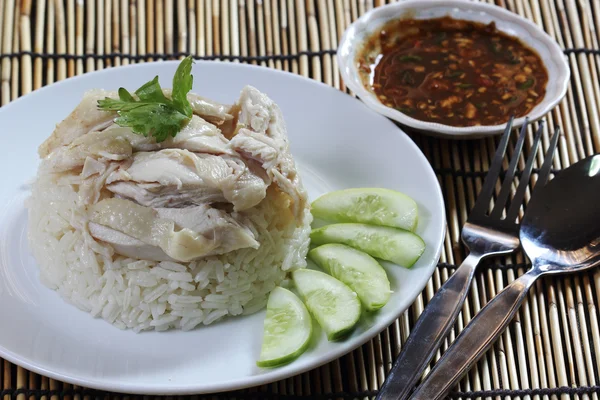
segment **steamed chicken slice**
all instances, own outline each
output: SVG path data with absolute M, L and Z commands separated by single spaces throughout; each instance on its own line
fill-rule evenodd
M 117 91 L 108 91 L 96 89 L 85 93 L 82 100 L 68 116 L 57 125 L 51 136 L 39 146 L 38 152 L 42 159 L 61 146 L 69 145 L 76 139 L 88 133 L 102 130 L 114 124 L 114 120 L 117 116 L 116 112 L 102 110 L 98 109 L 98 101 L 107 98 L 118 99 Z M 230 106 L 224 105 L 194 94 L 189 93 L 188 97 L 194 113 L 203 120 L 219 125 L 234 118 L 229 112 Z M 171 89 L 162 90 L 167 97 L 171 97 Z M 182 142 L 181 137 L 177 142 Z M 190 128 L 194 128 L 194 122 Z M 219 145 L 223 143 L 215 143 Z
M 220 125 L 226 121 L 232 120 L 234 118 L 230 113 L 231 106 L 225 105 L 193 93 L 188 93 L 187 98 L 192 108 L 193 113 L 214 124 Z M 172 90 L 170 89 L 163 89 L 163 92 L 166 97 L 171 98 Z
M 97 105 L 97 101 L 106 97 L 113 98 L 117 98 L 117 93 L 113 91 L 93 90 L 85 93 L 83 99 L 67 117 L 57 125 L 51 136 L 42 143 L 38 149 L 39 156 L 43 158 L 47 156 L 58 147 L 70 144 L 77 138 L 90 132 L 101 130 L 113 124 L 113 119 L 117 116 L 116 112 L 109 112 L 98 109 Z
M 131 199 L 139 204 L 150 207 L 172 207 L 176 208 L 185 207 L 192 205 L 216 203 L 226 201 L 221 191 L 215 188 L 211 188 L 195 185 L 184 185 L 180 187 L 176 185 L 163 186 L 157 183 L 141 183 L 133 181 L 120 181 L 109 184 L 107 187 L 110 191 L 123 198 Z
M 207 200 L 203 197 L 207 196 L 216 201 L 226 201 L 232 203 L 236 211 L 243 211 L 256 205 L 265 197 L 268 184 L 263 177 L 251 171 L 243 161 L 234 157 L 200 154 L 178 149 L 167 149 L 154 152 L 137 152 L 132 157 L 132 162 L 123 166 L 107 179 L 107 189 L 118 195 L 136 199 L 140 204 L 164 207 L 178 207 L 194 204 L 200 204 Z M 155 188 L 160 190 L 160 194 L 150 188 L 146 184 L 158 184 Z M 135 185 L 142 185 L 142 192 L 131 187 Z M 197 199 L 190 195 L 190 191 L 200 195 Z M 132 193 L 142 194 L 134 197 Z M 154 195 L 162 198 L 157 200 Z
M 289 148 L 283 116 L 278 106 L 264 94 L 252 87 L 248 86 L 243 89 L 237 104 L 239 111 L 238 123 L 246 127 L 240 129 L 230 142 L 230 146 L 247 160 L 253 160 L 261 164 L 270 179 L 276 183 L 283 191 L 289 195 L 293 202 L 292 207 L 297 220 L 301 221 L 307 199 L 307 195 L 301 183 L 292 157 Z
M 183 130 L 174 138 L 170 138 L 158 144 L 153 138 L 134 133 L 130 128 L 119 126 L 115 124 L 103 131 L 97 132 L 91 132 L 77 138 L 70 144 L 56 148 L 43 162 L 54 172 L 60 172 L 82 167 L 87 157 L 104 158 L 117 161 L 129 158 L 134 152 L 145 151 L 154 151 L 163 148 L 179 148 L 201 153 L 216 154 L 235 154 L 234 150 L 228 147 L 228 140 L 223 136 L 218 128 L 197 116 L 193 117 Z
M 171 260 L 186 262 L 202 257 L 220 254 L 243 248 L 258 248 L 259 244 L 249 228 L 241 224 L 225 212 L 206 205 L 181 209 L 154 209 L 136 204 L 124 199 L 113 198 L 102 200 L 90 207 L 90 216 L 89 229 L 92 236 L 111 245 L 117 253 L 130 257 L 149 259 L 160 261 Z
M 176 148 L 185 149 L 193 152 L 213 154 L 217 155 L 222 154 L 228 154 L 233 155 L 234 153 L 228 146 L 228 141 L 218 128 L 195 114 L 188 124 L 173 138 L 169 138 L 160 144 L 162 148 Z

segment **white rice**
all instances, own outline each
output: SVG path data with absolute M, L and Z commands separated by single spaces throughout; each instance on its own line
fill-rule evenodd
M 268 197 L 245 215 L 251 222 L 261 246 L 257 249 L 244 249 L 187 263 L 159 262 L 128 258 L 115 254 L 109 246 L 96 241 L 85 231 L 85 211 L 78 203 L 77 186 L 64 181 L 58 182 L 42 174 L 34 184 L 28 204 L 29 212 L 29 243 L 40 269 L 40 279 L 47 286 L 56 291 L 69 303 L 122 329 L 163 331 L 169 329 L 191 330 L 202 324 L 207 325 L 226 317 L 256 312 L 265 306 L 269 291 L 284 281 L 289 271 L 306 266 L 305 256 L 308 250 L 311 214 L 306 212 L 301 226 L 290 223 L 282 231 L 274 228 L 281 215 Z

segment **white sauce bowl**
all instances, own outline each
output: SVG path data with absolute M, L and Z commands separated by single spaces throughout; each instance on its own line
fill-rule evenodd
M 448 16 L 454 19 L 473 21 L 485 24 L 495 22 L 497 30 L 519 39 L 526 45 L 538 53 L 547 70 L 548 80 L 545 97 L 527 115 L 514 120 L 513 126 L 517 127 L 523 124 L 526 117 L 531 121 L 538 120 L 553 109 L 565 95 L 570 77 L 570 71 L 566 57 L 556 41 L 532 22 L 502 8 L 491 4 L 461 0 L 407 0 L 372 9 L 349 26 L 342 37 L 337 56 L 342 78 L 347 86 L 370 108 L 404 126 L 436 136 L 447 136 L 455 138 L 476 138 L 503 133 L 506 124 L 459 127 L 418 120 L 383 104 L 371 90 L 365 87 L 358 70 L 357 57 L 364 44 L 372 35 L 380 32 L 382 26 L 388 21 L 398 19 L 430 19 Z

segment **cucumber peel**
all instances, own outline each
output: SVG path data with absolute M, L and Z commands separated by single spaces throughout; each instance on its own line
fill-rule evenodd
M 411 268 L 424 252 L 425 242 L 415 233 L 402 229 L 357 223 L 338 223 L 311 230 L 310 236 L 312 244 L 319 245 L 334 243 L 344 244 L 366 253 L 373 257 L 388 261 L 407 268 Z
M 354 222 L 393 227 L 414 231 L 418 221 L 418 207 L 416 202 L 410 197 L 400 192 L 394 190 L 378 188 L 354 188 L 335 191 L 323 195 L 311 203 L 311 212 L 314 217 L 336 223 L 349 223 Z

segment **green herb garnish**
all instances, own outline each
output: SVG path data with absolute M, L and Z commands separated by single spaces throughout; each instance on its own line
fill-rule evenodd
M 509 50 L 508 49 L 505 53 L 505 57 L 510 64 L 519 64 L 521 61 L 519 57 L 516 54 Z
M 456 71 L 452 72 L 446 75 L 450 78 L 455 78 L 461 76 L 463 73 L 463 71 Z
M 474 85 L 467 83 L 461 83 L 457 85 L 459 88 L 464 89 L 472 87 Z
M 162 142 L 170 136 L 175 137 L 180 130 L 187 124 L 192 117 L 192 108 L 187 98 L 187 93 L 192 89 L 193 79 L 191 72 L 193 60 L 189 55 L 179 65 L 173 78 L 172 92 L 171 99 L 165 97 L 158 81 L 158 75 L 135 91 L 136 99 L 124 87 L 118 88 L 119 100 L 108 98 L 98 101 L 98 106 L 101 110 L 110 111 L 117 111 L 119 117 L 114 120 L 119 126 L 132 128 L 133 132 L 146 136 L 153 136 L 157 142 Z
M 533 86 L 534 82 L 535 81 L 531 78 L 530 78 L 525 81 L 525 82 L 518 86 L 518 89 L 523 90 L 528 89 Z

